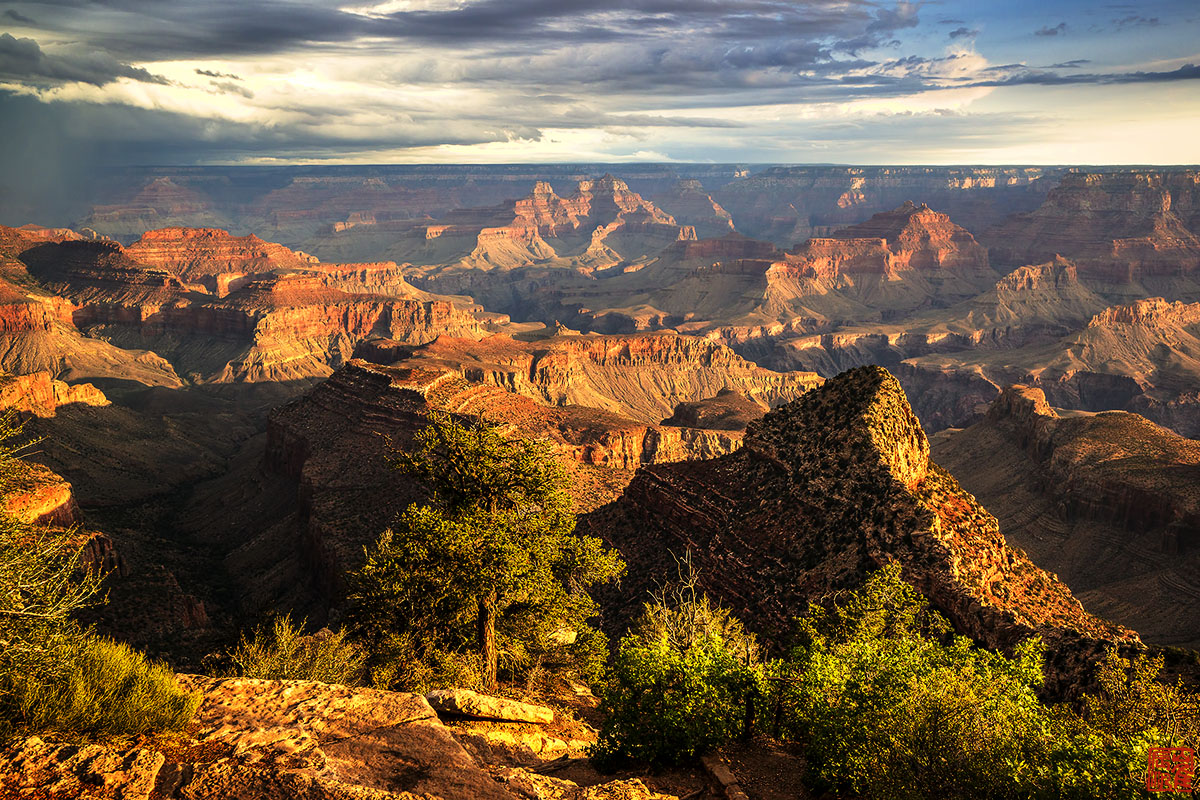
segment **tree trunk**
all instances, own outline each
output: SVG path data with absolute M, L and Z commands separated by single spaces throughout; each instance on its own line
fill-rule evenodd
M 496 599 L 494 592 L 479 600 L 478 611 L 478 631 L 483 672 L 483 681 L 485 690 L 490 691 L 495 690 L 497 682 L 497 669 L 498 655 L 495 638 L 495 607 Z

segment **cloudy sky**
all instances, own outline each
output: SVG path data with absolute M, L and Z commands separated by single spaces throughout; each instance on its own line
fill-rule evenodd
M 1200 163 L 1200 1 L 1006 0 L 456 0 L 52 0 L 0 4 L 0 168 L 37 162 L 106 164 L 661 161 L 892 163 Z

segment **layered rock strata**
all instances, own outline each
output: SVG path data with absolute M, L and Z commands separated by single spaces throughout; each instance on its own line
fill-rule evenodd
M 435 409 L 465 416 L 481 415 L 514 435 L 545 440 L 558 453 L 572 481 L 572 495 L 577 509 L 589 510 L 617 496 L 638 465 L 727 454 L 740 446 L 741 432 L 657 426 L 602 410 L 575 406 L 552 407 L 491 384 L 468 380 L 454 370 L 429 366 L 381 367 L 354 359 L 302 397 L 271 412 L 261 470 L 252 468 L 207 485 L 192 499 L 200 507 L 220 496 L 229 524 L 206 522 L 197 510 L 197 534 L 233 551 L 225 561 L 244 592 L 242 604 L 250 610 L 280 604 L 321 614 L 341 596 L 343 573 L 357 565 L 363 551 L 407 504 L 424 499 L 423 490 L 391 467 L 393 448 L 407 447 Z
M 725 390 L 737 391 L 763 411 L 793 399 L 822 382 L 813 373 L 777 373 L 748 362 L 723 345 L 699 338 L 664 333 L 625 336 L 561 335 L 526 343 L 503 335 L 476 341 L 442 337 L 430 344 L 414 348 L 386 341 L 365 342 L 358 353 L 382 364 L 400 363 L 412 367 L 450 368 L 471 381 L 489 383 L 555 406 L 586 406 L 632 417 L 652 424 L 671 414 L 679 403 L 705 400 Z
M 985 239 L 998 262 L 1013 265 L 1041 261 L 1060 254 L 1079 263 L 1081 275 L 1100 284 L 1125 284 L 1149 280 L 1158 291 L 1171 284 L 1169 279 L 1187 277 L 1200 270 L 1200 224 L 1195 209 L 1200 206 L 1200 175 L 1192 170 L 1095 173 L 1069 172 L 1036 211 L 1016 215 L 986 233 Z
M 1200 445 L 1128 412 L 1085 414 L 1054 411 L 1040 389 L 1013 385 L 996 398 L 984 420 L 965 430 L 940 434 L 933 449 L 973 493 L 997 513 L 1005 537 L 1029 550 L 1044 567 L 1056 570 L 1089 607 L 1138 630 L 1147 641 L 1196 647 L 1200 640 L 1200 629 L 1190 611 L 1200 592 Z
M 643 468 L 616 501 L 580 519 L 580 530 L 603 537 L 620 550 L 632 569 L 621 590 L 632 611 L 648 587 L 675 574 L 675 559 L 689 553 L 700 573 L 702 588 L 734 610 L 739 617 L 765 634 L 782 636 L 807 603 L 835 590 L 856 586 L 870 570 L 895 559 L 903 565 L 905 577 L 944 612 L 959 631 L 990 647 L 1008 648 L 1028 636 L 1040 635 L 1051 647 L 1050 690 L 1057 693 L 1081 684 L 1080 675 L 1105 648 L 1115 643 L 1136 644 L 1136 633 L 1088 614 L 1063 583 L 1034 565 L 1022 551 L 1006 543 L 994 518 L 929 458 L 929 444 L 897 381 L 881 367 L 864 367 L 842 375 L 752 424 L 740 451 L 715 460 Z

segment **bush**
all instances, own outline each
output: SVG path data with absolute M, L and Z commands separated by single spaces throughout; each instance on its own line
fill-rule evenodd
M 805 742 L 809 769 L 805 779 L 818 790 L 846 791 L 860 796 L 899 798 L 985 797 L 1042 798 L 1142 797 L 1147 747 L 1180 743 L 1189 727 L 1180 709 L 1194 708 L 1194 698 L 1155 681 L 1162 661 L 1142 658 L 1128 661 L 1111 654 L 1099 672 L 1100 694 L 1086 699 L 1083 716 L 1066 706 L 1046 707 L 1035 695 L 1041 683 L 1044 648 L 1037 640 L 1025 640 L 1011 657 L 977 648 L 964 637 L 949 635 L 949 628 L 917 592 L 901 580 L 899 566 L 893 563 L 871 576 L 859 591 L 838 598 L 828 607 L 814 606 L 800 623 L 801 643 L 787 658 L 767 666 L 770 684 L 775 687 L 770 701 L 783 736 Z
M 364 673 L 365 656 L 361 649 L 348 639 L 344 631 L 323 630 L 311 635 L 302 635 L 302 625 L 294 625 L 288 616 L 276 620 L 270 630 L 261 627 L 249 638 L 243 636 L 239 644 L 229 655 L 235 666 L 234 674 L 250 678 L 317 681 L 331 684 L 358 685 Z
M 166 665 L 149 662 L 145 656 L 126 645 L 100 637 L 88 635 L 64 643 L 58 653 L 60 669 L 53 673 L 29 672 L 22 673 L 8 672 L 0 676 L 4 686 L 2 716 L 9 726 L 8 734 L 25 733 L 56 734 L 68 737 L 104 738 L 184 729 L 200 702 L 199 694 L 187 694 L 178 686 L 174 672 Z
M 743 631 L 739 622 L 725 610 L 711 604 L 706 597 L 695 599 L 694 580 L 676 593 L 677 604 L 669 606 L 661 600 L 646 605 L 642 618 L 621 641 L 601 698 L 601 710 L 607 715 L 592 754 L 601 765 L 613 766 L 627 758 L 655 765 L 678 764 L 694 758 L 737 737 L 744 730 L 748 702 L 760 689 L 761 675 L 754 638 Z

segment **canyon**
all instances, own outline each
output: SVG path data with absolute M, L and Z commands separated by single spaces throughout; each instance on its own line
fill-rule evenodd
M 486 417 L 509 435 L 546 439 L 570 476 L 578 526 L 619 548 L 631 569 L 621 588 L 604 596 L 605 625 L 616 634 L 653 584 L 673 577 L 674 553 L 692 552 L 706 590 L 774 639 L 810 598 L 855 585 L 867 571 L 891 560 L 964 634 L 1000 650 L 1036 633 L 1054 652 L 1050 692 L 1073 697 L 1103 648 L 1197 647 L 1199 632 L 1179 621 L 1196 595 L 1197 514 L 1190 493 L 1200 419 L 1200 254 L 1195 170 L 1173 169 L 743 167 L 735 164 L 121 170 L 72 216 L 0 229 L 0 405 L 23 418 L 45 480 L 19 507 L 57 524 L 81 524 L 96 562 L 111 565 L 110 602 L 90 622 L 192 672 L 247 622 L 284 611 L 318 624 L 338 620 L 346 573 L 398 512 L 424 495 L 390 465 L 433 412 Z

